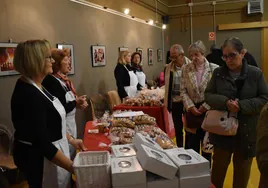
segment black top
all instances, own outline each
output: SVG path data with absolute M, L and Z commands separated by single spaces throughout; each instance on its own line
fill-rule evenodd
M 67 103 L 65 96 L 68 91 L 70 91 L 67 87 L 63 87 L 59 80 L 57 80 L 54 76 L 50 75 L 47 75 L 45 79 L 43 80 L 42 84 L 48 91 L 49 92 L 54 96 L 58 98 L 64 107 L 66 112 L 67 113 L 71 112 L 76 106 L 76 101 L 71 101 Z
M 130 79 L 128 71 L 132 71 L 132 69 L 130 65 L 128 64 L 126 65 L 127 69 L 125 68 L 123 64 L 117 63 L 117 65 L 114 71 L 114 75 L 116 80 L 116 84 L 118 89 L 118 93 L 121 99 L 122 99 L 128 96 L 124 88 L 126 86 L 130 86 Z M 142 86 L 139 84 L 137 84 L 137 89 L 140 90 L 141 90 Z
M 14 140 L 20 140 L 32 143 L 33 148 L 38 148 L 39 154 L 44 156 L 48 159 L 51 160 L 54 156 L 58 150 L 52 143 L 62 138 L 62 132 L 61 117 L 57 110 L 54 107 L 51 101 L 45 96 L 34 86 L 19 79 L 16 84 L 13 93 L 11 101 L 11 114 L 13 123 L 15 130 Z M 50 96 L 51 100 L 52 98 L 51 94 Z

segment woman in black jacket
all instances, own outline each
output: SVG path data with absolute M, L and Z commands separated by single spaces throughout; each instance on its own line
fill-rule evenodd
M 69 158 L 68 142 L 70 143 L 73 138 L 66 134 L 65 123 L 65 111 L 60 101 L 49 93 L 42 85 L 42 81 L 46 75 L 52 73 L 52 64 L 54 61 L 51 56 L 50 47 L 46 41 L 42 40 L 32 40 L 18 44 L 15 52 L 14 61 L 14 68 L 22 75 L 17 81 L 13 93 L 11 101 L 11 109 L 12 121 L 15 129 L 14 142 L 14 149 L 13 153 L 14 161 L 19 170 L 24 172 L 30 188 L 40 188 L 48 184 L 52 187 L 65 187 L 70 177 L 70 172 L 73 172 L 72 162 Z
M 268 89 L 262 72 L 259 68 L 248 65 L 246 60 L 244 57 L 245 51 L 242 42 L 237 38 L 228 38 L 223 45 L 223 59 L 226 63 L 225 65 L 216 69 L 213 73 L 211 80 L 206 89 L 205 94 L 205 101 L 212 109 L 231 112 L 236 114 L 239 124 L 236 136 L 223 136 L 214 134 L 210 134 L 210 141 L 214 146 L 214 150 L 212 174 L 212 183 L 218 188 L 222 188 L 228 166 L 229 166 L 232 155 L 233 155 L 234 172 L 233 185 L 234 188 L 246 188 L 249 180 L 253 156 L 255 158 L 256 142 L 256 129 L 257 123 L 261 110 L 268 100 Z
M 116 84 L 118 89 L 118 93 L 121 99 L 121 100 L 127 97 L 134 97 L 137 93 L 138 90 L 141 90 L 142 86 L 138 83 L 138 79 L 131 67 L 130 65 L 131 61 L 131 56 L 129 52 L 127 51 L 121 51 L 119 55 L 118 62 L 116 67 L 114 71 L 114 75 L 116 80 Z

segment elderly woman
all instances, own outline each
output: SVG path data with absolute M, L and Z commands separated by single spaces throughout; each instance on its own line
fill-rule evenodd
M 200 144 L 202 145 L 205 134 L 205 131 L 201 127 L 202 122 L 204 118 L 206 111 L 210 109 L 210 106 L 205 102 L 205 98 L 204 93 L 208 83 L 210 80 L 214 69 L 218 67 L 216 64 L 210 63 L 206 60 L 205 56 L 206 49 L 202 41 L 198 41 L 189 46 L 189 56 L 192 62 L 184 66 L 182 70 L 181 85 L 181 95 L 183 98 L 184 107 L 186 111 L 186 125 L 185 129 L 186 133 L 186 140 L 185 149 L 193 149 L 199 153 L 200 151 Z M 202 155 L 211 162 L 211 154 L 202 152 Z
M 136 96 L 138 90 L 141 90 L 142 86 L 139 83 L 137 75 L 135 74 L 130 65 L 131 61 L 131 56 L 129 52 L 127 51 L 121 51 L 119 55 L 118 62 L 116 67 L 114 71 L 114 75 L 116 80 L 116 84 L 118 89 L 118 93 L 121 99 L 121 100 L 127 97 L 132 97 Z
M 164 102 L 165 106 L 168 110 L 168 111 L 172 113 L 172 117 L 174 124 L 177 144 L 179 147 L 183 147 L 183 121 L 182 123 L 183 106 L 182 99 L 180 95 L 180 91 L 181 73 L 182 67 L 189 63 L 191 61 L 186 57 L 184 55 L 184 51 L 181 45 L 176 44 L 170 47 L 170 55 L 171 63 L 166 66 L 164 71 L 165 83 L 165 95 Z
M 210 140 L 214 146 L 214 151 L 212 173 L 212 183 L 218 188 L 222 188 L 226 174 L 227 169 L 233 156 L 234 171 L 233 184 L 233 188 L 246 188 L 248 183 L 253 157 L 255 157 L 256 143 L 256 127 L 260 112 L 263 107 L 268 100 L 268 90 L 262 71 L 258 68 L 248 65 L 246 59 L 244 59 L 245 50 L 241 41 L 237 38 L 232 37 L 226 40 L 225 41 L 222 47 L 223 51 L 223 59 L 226 63 L 225 65 L 215 70 L 205 92 L 205 99 L 206 103 L 216 110 L 226 111 L 237 114 L 239 125 L 236 136 L 223 136 L 214 134 L 210 134 Z
M 147 86 L 146 85 L 146 75 L 145 75 L 141 66 L 142 57 L 140 53 L 136 52 L 134 52 L 131 56 L 131 63 L 132 69 L 136 75 L 138 79 L 139 84 L 143 87 Z
M 48 92 L 42 85 L 42 81 L 47 75 L 52 73 L 52 65 L 54 61 L 51 56 L 50 47 L 47 41 L 41 40 L 32 40 L 19 43 L 16 49 L 14 59 L 14 64 L 15 68 L 22 76 L 18 79 L 14 89 L 11 101 L 11 111 L 13 124 L 15 129 L 14 142 L 14 152 L 13 150 L 14 161 L 19 170 L 25 173 L 29 187 L 57 187 L 62 188 L 66 187 L 70 176 L 69 172 L 73 172 L 72 162 L 69 158 L 69 152 L 68 141 L 70 144 L 71 138 L 66 133 L 66 112 L 60 101 Z
M 66 113 L 66 123 L 67 133 L 75 140 L 81 144 L 82 144 L 82 140 L 77 139 L 77 128 L 75 118 L 76 111 L 76 107 L 80 108 L 85 109 L 88 105 L 86 101 L 86 97 L 84 96 L 77 97 L 75 89 L 72 83 L 67 76 L 70 70 L 69 63 L 69 49 L 60 50 L 62 49 L 51 49 L 52 58 L 56 61 L 53 65 L 53 73 L 46 76 L 42 83 L 45 88 L 54 96 L 58 98 L 64 106 Z M 75 152 L 75 148 L 70 144 L 70 151 L 72 157 Z

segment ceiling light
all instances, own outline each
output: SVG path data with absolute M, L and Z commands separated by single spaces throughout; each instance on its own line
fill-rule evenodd
M 148 24 L 149 23 L 151 25 L 155 24 L 154 23 L 154 21 L 153 20 L 149 20 Z
M 130 11 L 127 7 L 124 11 L 125 14 L 128 15 Z
M 164 23 L 162 26 L 162 29 L 166 29 L 166 25 Z

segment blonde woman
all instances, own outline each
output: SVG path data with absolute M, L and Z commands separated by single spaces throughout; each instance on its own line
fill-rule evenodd
M 208 83 L 210 81 L 213 70 L 219 66 L 215 64 L 210 63 L 206 60 L 205 56 L 206 49 L 202 41 L 198 41 L 189 46 L 189 56 L 192 62 L 184 66 L 182 70 L 181 87 L 181 95 L 183 98 L 184 107 L 186 111 L 186 126 L 185 130 L 186 132 L 186 136 L 185 145 L 186 149 L 193 149 L 199 153 L 200 151 L 200 144 L 202 144 L 205 135 L 205 131 L 201 127 L 202 122 L 206 112 L 211 107 L 205 103 L 204 93 Z M 211 159 L 211 154 L 202 152 L 202 155 L 210 161 Z
M 42 81 L 47 75 L 52 73 L 52 64 L 55 62 L 51 56 L 50 45 L 44 40 L 31 40 L 25 42 L 19 43 L 16 49 L 14 59 L 14 64 L 15 68 L 22 76 L 18 79 L 14 89 L 11 101 L 11 107 L 12 121 L 15 129 L 14 142 L 14 152 L 13 150 L 14 161 L 19 170 L 24 172 L 30 188 L 34 187 L 49 187 L 62 188 L 66 187 L 70 179 L 70 172 L 73 172 L 72 162 L 69 158 L 69 149 L 68 144 L 72 138 L 66 134 L 66 113 L 64 108 L 60 101 L 49 93 L 42 85 Z
M 142 86 L 138 83 L 138 79 L 136 75 L 132 69 L 130 65 L 131 61 L 131 54 L 127 51 L 121 51 L 119 55 L 118 62 L 116 67 L 114 71 L 114 75 L 116 80 L 116 84 L 118 89 L 118 93 L 121 99 L 121 100 L 127 97 L 134 97 L 137 93 L 137 91 L 141 89 Z

